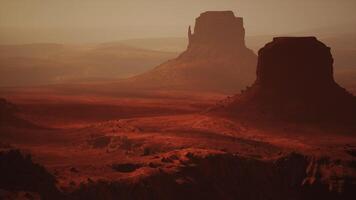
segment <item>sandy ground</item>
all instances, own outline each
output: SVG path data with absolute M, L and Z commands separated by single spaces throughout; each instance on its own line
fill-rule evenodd
M 64 191 L 75 190 L 80 184 L 98 180 L 125 181 L 134 181 L 140 178 L 149 176 L 161 170 L 166 171 L 178 171 L 188 153 L 203 154 L 229 153 L 259 160 L 272 160 L 291 153 L 296 152 L 315 158 L 327 157 L 330 162 L 349 163 L 355 162 L 355 156 L 351 154 L 356 148 L 356 140 L 355 133 L 345 130 L 326 130 L 316 127 L 290 123 L 286 124 L 275 122 L 268 124 L 215 116 L 205 111 L 227 96 L 221 94 L 203 93 L 203 94 L 161 91 L 153 93 L 142 93 L 138 95 L 124 96 L 120 95 L 104 96 L 86 94 L 78 95 L 69 95 L 43 90 L 23 90 L 15 92 L 7 93 L 4 97 L 17 105 L 19 109 L 17 116 L 39 126 L 35 128 L 10 126 L 2 127 L 1 142 L 23 150 L 25 152 L 32 154 L 34 161 L 45 166 L 58 180 L 57 186 Z M 338 167 L 332 164 L 326 176 L 346 176 L 356 177 L 355 168 L 345 167 Z

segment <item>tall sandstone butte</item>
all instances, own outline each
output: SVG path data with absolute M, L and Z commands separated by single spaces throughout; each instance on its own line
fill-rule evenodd
M 188 33 L 189 43 L 187 49 L 175 59 L 166 62 L 148 72 L 130 79 L 133 83 L 150 87 L 175 89 L 229 91 L 237 91 L 249 84 L 254 80 L 254 71 L 257 60 L 257 56 L 249 49 L 245 46 L 245 30 L 243 26 L 243 19 L 235 16 L 232 11 L 209 11 L 201 14 L 196 20 L 193 34 L 189 26 Z
M 292 120 L 321 121 L 330 120 L 334 122 L 343 122 L 356 124 L 356 98 L 335 82 L 333 75 L 333 58 L 329 47 L 319 41 L 314 37 L 280 37 L 272 39 L 274 40 L 267 44 L 259 51 L 257 69 L 257 78 L 253 85 L 243 92 L 227 100 L 217 107 L 217 110 L 223 110 L 235 115 L 249 115 L 262 116 L 258 114 L 278 117 Z

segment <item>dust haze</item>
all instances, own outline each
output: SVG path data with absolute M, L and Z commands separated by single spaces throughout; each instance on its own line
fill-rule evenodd
M 0 199 L 109 200 L 114 199 L 143 200 L 251 199 L 298 200 L 354 200 L 356 196 L 356 21 L 354 0 L 333 1 L 329 0 L 300 1 L 288 0 L 176 0 L 135 0 L 0 0 Z
M 185 37 L 185 31 L 188 25 L 194 25 L 194 19 L 198 13 L 208 10 L 231 10 L 244 17 L 247 31 L 247 35 L 264 35 L 283 34 L 308 31 L 313 30 L 328 28 L 332 31 L 348 32 L 354 30 L 356 18 L 354 11 L 356 7 L 356 2 L 352 0 L 339 1 L 335 0 L 303 0 L 299 1 L 291 0 L 272 0 L 268 1 L 252 0 L 189 0 L 173 1 L 155 0 L 151 1 L 139 0 L 119 0 L 55 1 L 35 0 L 31 1 L 19 0 L 1 0 L 0 13 L 0 43 L 5 44 L 42 42 L 61 43 L 76 43 L 107 42 L 126 39 L 156 37 Z

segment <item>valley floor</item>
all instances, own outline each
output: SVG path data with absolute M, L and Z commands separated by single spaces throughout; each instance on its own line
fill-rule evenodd
M 69 199 L 115 199 L 119 197 L 123 199 L 181 199 L 185 195 L 191 194 L 185 199 L 235 199 L 239 197 L 246 199 L 268 199 L 261 196 L 273 199 L 285 199 L 288 195 L 292 199 L 311 199 L 316 196 L 325 196 L 325 199 L 352 199 L 355 194 L 353 189 L 356 184 L 356 142 L 355 131 L 344 129 L 332 130 L 298 124 L 275 122 L 267 123 L 215 116 L 205 111 L 227 96 L 221 94 L 156 91 L 126 95 L 73 95 L 41 90 L 11 91 L 4 97 L 18 106 L 19 110 L 17 116 L 37 126 L 31 127 L 11 125 L 1 127 L 0 146 L 4 152 L 8 149 L 20 149 L 24 153 L 31 154 L 34 162 L 42 165 L 55 177 L 58 190 Z M 10 188 L 3 188 L 0 194 L 8 198 L 19 193 Z M 26 186 L 20 189 L 27 192 Z M 28 189 L 29 192 L 41 192 Z

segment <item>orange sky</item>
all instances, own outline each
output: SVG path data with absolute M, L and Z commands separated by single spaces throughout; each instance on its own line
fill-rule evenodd
M 174 0 L 71 0 L 0 0 L 0 43 L 58 42 L 104 42 L 132 38 L 185 36 L 189 24 L 194 24 L 194 20 L 202 11 L 211 10 L 233 10 L 236 15 L 244 17 L 246 30 L 248 35 L 290 33 L 327 27 L 344 31 L 355 27 L 356 21 L 356 0 Z

